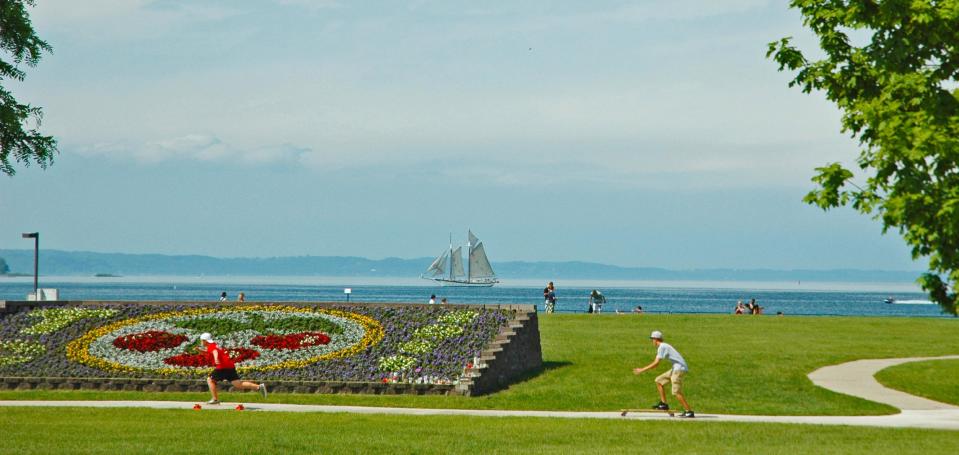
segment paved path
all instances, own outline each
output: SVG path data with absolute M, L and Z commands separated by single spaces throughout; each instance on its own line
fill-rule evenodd
M 904 411 L 951 410 L 959 411 L 959 407 L 919 397 L 885 387 L 878 382 L 873 376 L 881 370 L 899 364 L 921 361 L 945 359 L 959 359 L 959 355 L 937 357 L 921 357 L 890 359 L 875 359 L 859 360 L 821 368 L 809 374 L 809 378 L 818 386 L 837 392 L 858 397 L 872 401 L 891 405 Z
M 902 409 L 900 414 L 880 416 L 766 416 L 698 414 L 694 421 L 751 422 L 917 428 L 959 430 L 959 407 L 924 399 L 886 388 L 877 383 L 873 377 L 876 372 L 889 366 L 916 361 L 939 359 L 957 359 L 959 356 L 873 360 L 862 360 L 819 369 L 809 375 L 815 384 L 834 391 L 892 405 Z M 624 418 L 617 412 L 586 412 L 440 409 L 275 404 L 271 403 L 245 403 L 247 411 L 311 412 L 407 415 L 446 415 L 492 417 L 528 417 L 639 420 L 679 420 L 657 413 L 631 413 Z M 0 401 L 0 407 L 82 407 L 115 408 L 192 409 L 195 403 L 163 401 Z M 203 410 L 233 410 L 237 403 L 224 403 L 217 406 L 203 405 Z
M 490 417 L 528 417 L 592 419 L 646 420 L 741 422 L 840 425 L 883 427 L 920 428 L 959 430 L 959 411 L 948 410 L 930 411 L 904 411 L 900 414 L 883 416 L 766 416 L 699 414 L 693 420 L 674 418 L 658 413 L 632 413 L 623 418 L 619 412 L 520 411 L 516 410 L 473 410 L 339 406 L 278 404 L 267 403 L 244 403 L 246 411 L 267 411 L 411 415 L 421 416 L 440 415 Z M 114 408 L 193 409 L 194 402 L 144 401 L 0 401 L 0 407 L 79 407 Z M 225 403 L 215 406 L 202 404 L 204 410 L 218 410 L 233 411 L 237 403 Z

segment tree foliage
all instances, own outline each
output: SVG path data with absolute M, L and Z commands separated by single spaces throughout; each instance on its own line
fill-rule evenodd
M 806 195 L 804 201 L 826 209 L 847 205 L 882 221 L 883 231 L 898 230 L 910 247 L 914 259 L 927 256 L 929 271 L 918 282 L 945 311 L 956 315 L 959 277 L 959 91 L 954 90 L 959 80 L 959 0 L 793 0 L 790 5 L 801 12 L 805 25 L 817 35 L 824 58 L 810 60 L 786 38 L 769 44 L 767 56 L 779 63 L 779 69 L 796 73 L 789 86 L 798 86 L 805 92 L 820 91 L 842 111 L 842 130 L 858 140 L 861 148 L 858 158 L 860 178 L 837 162 L 818 168 L 813 180 L 818 187 Z M 866 37 L 859 46 L 849 37 Z M 866 179 L 857 185 L 853 179 Z
M 42 118 L 42 112 L 40 108 L 18 102 L 10 91 L 0 85 L 0 172 L 9 175 L 16 174 L 11 160 L 29 166 L 32 161 L 44 168 L 51 164 L 57 151 L 57 141 L 52 137 L 41 134 L 39 130 Z M 35 0 L 0 0 L 0 81 L 11 79 L 23 81 L 26 73 L 20 68 L 21 63 L 33 67 L 39 62 L 42 52 L 52 52 L 52 48 L 37 36 L 33 28 L 27 10 L 27 6 L 35 6 Z

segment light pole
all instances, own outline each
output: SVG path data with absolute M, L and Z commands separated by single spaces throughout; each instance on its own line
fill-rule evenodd
M 39 232 L 35 232 L 31 233 L 23 233 L 21 238 L 33 238 L 35 243 L 34 252 L 34 299 L 39 300 L 38 289 L 38 258 L 39 236 Z

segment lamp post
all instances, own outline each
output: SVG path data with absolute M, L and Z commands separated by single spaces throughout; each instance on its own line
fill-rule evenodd
M 34 252 L 34 299 L 39 299 L 38 290 L 38 258 L 39 236 L 39 232 L 34 232 L 30 233 L 23 233 L 21 238 L 33 238 L 35 243 Z

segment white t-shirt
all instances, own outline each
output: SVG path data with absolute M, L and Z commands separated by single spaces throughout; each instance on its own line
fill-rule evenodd
M 672 364 L 672 370 L 676 370 L 686 372 L 688 372 L 688 366 L 685 360 L 679 352 L 672 346 L 664 342 L 661 342 L 658 348 L 656 357 L 659 359 L 669 360 Z

